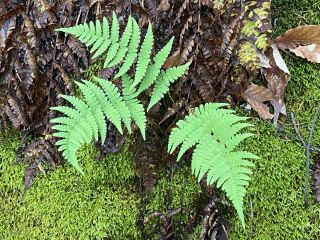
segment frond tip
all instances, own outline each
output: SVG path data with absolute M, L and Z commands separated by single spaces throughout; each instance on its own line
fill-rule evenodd
M 249 185 L 250 176 L 252 173 L 249 168 L 255 165 L 246 159 L 259 159 L 256 155 L 243 151 L 237 151 L 236 148 L 240 142 L 253 135 L 249 133 L 237 133 L 252 124 L 242 122 L 248 118 L 235 115 L 233 110 L 220 108 L 227 105 L 222 103 L 209 103 L 196 108 L 193 114 L 187 116 L 185 120 L 181 120 L 177 123 L 177 127 L 173 129 L 170 135 L 168 149 L 171 154 L 180 144 L 181 146 L 178 157 L 178 161 L 188 149 L 195 146 L 195 149 L 192 158 L 192 172 L 197 176 L 199 182 L 207 173 L 207 181 L 208 185 L 215 183 L 224 190 L 233 204 L 244 227 L 245 225 L 243 210 L 243 202 L 246 191 L 245 186 Z

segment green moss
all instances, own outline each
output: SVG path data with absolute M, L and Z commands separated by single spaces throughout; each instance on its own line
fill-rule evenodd
M 246 142 L 245 150 L 254 151 L 261 159 L 255 161 L 255 168 L 251 183 L 248 189 L 245 208 L 246 218 L 246 228 L 244 231 L 238 220 L 234 219 L 235 229 L 232 231 L 230 239 L 313 239 L 320 235 L 319 222 L 320 206 L 316 206 L 311 191 L 309 195 L 311 206 L 305 210 L 302 190 L 304 185 L 305 163 L 304 148 L 297 142 L 285 140 L 276 133 L 270 124 L 260 121 L 255 121 L 257 125 L 256 138 Z M 253 208 L 249 207 L 250 198 L 251 198 Z
M 201 233 L 202 227 L 199 223 L 193 230 L 193 232 L 188 236 L 188 240 L 199 240 L 199 237 Z
M 100 162 L 94 160 L 96 150 L 91 146 L 85 146 L 79 153 L 79 159 L 86 173 L 84 177 L 78 174 L 74 168 L 68 164 L 59 167 L 45 176 L 39 176 L 31 189 L 23 195 L 23 165 L 13 166 L 16 150 L 19 142 L 17 137 L 11 137 L 5 144 L 1 143 L 0 152 L 0 197 L 0 239 L 100 239 L 106 237 L 112 239 L 139 239 L 139 232 L 136 226 L 139 198 L 133 191 L 134 172 L 131 159 L 126 150 L 120 154 L 107 157 Z

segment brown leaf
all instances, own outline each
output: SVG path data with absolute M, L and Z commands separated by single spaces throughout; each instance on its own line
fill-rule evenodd
M 274 107 L 274 123 L 276 123 L 278 119 L 280 114 L 285 108 L 284 99 L 284 95 L 285 89 L 290 78 L 290 75 L 285 73 L 279 68 L 275 66 L 272 67 L 274 68 L 271 68 L 263 69 L 263 74 L 268 83 L 268 87 L 272 93 L 273 97 L 272 103 Z
M 311 45 L 301 46 L 300 46 L 294 49 L 289 49 L 290 51 L 294 53 L 298 56 L 304 58 L 306 58 L 308 61 L 316 63 L 320 63 L 320 45 L 314 44 L 309 44 Z
M 287 74 L 291 74 L 290 73 L 287 67 L 285 62 L 282 57 L 278 49 L 275 45 L 271 45 L 271 47 L 273 51 L 274 52 L 272 52 L 275 63 L 277 67 Z
M 300 45 L 306 45 L 315 44 L 320 45 L 320 25 L 307 25 L 303 26 L 300 26 L 296 28 L 288 30 L 287 32 L 280 36 L 276 38 L 274 42 L 279 48 L 283 50 L 288 49 L 293 49 L 299 46 Z
M 269 108 L 264 102 L 272 100 L 272 92 L 268 89 L 262 86 L 254 85 L 256 84 L 251 84 L 247 89 L 242 95 L 243 97 L 250 105 L 259 115 L 261 118 L 266 119 L 272 119 L 274 115 L 270 113 L 270 109 Z
M 178 66 L 180 62 L 180 56 L 181 52 L 179 48 L 178 50 L 175 51 L 172 55 L 168 57 L 163 66 L 164 70 L 165 69 L 172 67 Z
M 169 10 L 171 6 L 170 5 L 169 0 L 162 0 L 159 5 L 158 7 L 158 11 L 163 12 L 167 11 Z

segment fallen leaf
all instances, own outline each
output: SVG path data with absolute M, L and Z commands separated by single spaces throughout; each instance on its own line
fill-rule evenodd
M 247 89 L 242 95 L 242 96 L 250 105 L 259 115 L 261 118 L 266 119 L 272 119 L 274 115 L 270 113 L 270 108 L 263 102 L 271 101 L 273 96 L 271 91 L 268 89 L 262 86 L 254 85 L 256 84 L 251 84 Z
M 320 25 L 307 25 L 303 26 L 300 26 L 296 28 L 288 30 L 287 32 L 280 36 L 276 38 L 274 42 L 277 46 L 278 47 L 283 50 L 288 49 L 293 49 L 301 45 L 308 45 L 313 44 L 320 45 Z
M 179 48 L 178 50 L 175 51 L 172 55 L 168 57 L 163 66 L 164 69 L 169 69 L 167 68 L 178 66 L 180 62 L 180 56 L 181 52 Z
M 275 45 L 271 45 L 273 52 L 273 57 L 275 61 L 276 66 L 284 72 L 288 74 L 290 74 L 290 73 L 285 62 L 282 57 L 278 49 Z
M 272 67 L 274 68 L 269 68 L 263 69 L 263 74 L 268 83 L 268 87 L 270 90 L 273 96 L 272 104 L 274 108 L 274 123 L 276 123 L 279 117 L 280 113 L 285 113 L 285 109 L 284 96 L 285 89 L 290 78 L 290 75 L 285 73 L 281 69 L 277 67 Z
M 158 7 L 158 11 L 163 12 L 168 11 L 170 9 L 170 5 L 169 0 L 162 0 L 159 5 Z
M 259 51 L 257 51 L 257 55 L 259 59 L 260 63 L 260 66 L 264 68 L 271 68 L 270 62 L 268 58 L 267 58 L 265 54 L 264 54 Z
M 309 44 L 311 45 L 301 46 L 300 46 L 294 49 L 289 49 L 290 51 L 294 53 L 298 56 L 304 58 L 306 58 L 308 61 L 316 63 L 320 63 L 320 45 L 314 44 Z

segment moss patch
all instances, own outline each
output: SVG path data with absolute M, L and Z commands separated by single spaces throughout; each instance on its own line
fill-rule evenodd
M 103 238 L 118 239 L 139 239 L 140 234 L 136 226 L 139 198 L 132 189 L 134 174 L 132 160 L 126 149 L 122 153 L 105 158 L 101 163 L 94 160 L 96 152 L 92 146 L 85 146 L 79 153 L 79 161 L 87 174 L 83 177 L 78 174 L 73 167 L 67 164 L 59 167 L 54 171 L 45 176 L 38 177 L 32 188 L 23 194 L 23 183 L 22 178 L 24 169 L 24 165 L 13 166 L 16 150 L 19 142 L 17 137 L 12 137 L 4 143 L 0 141 L 0 198 L 0 239 L 99 239 Z

